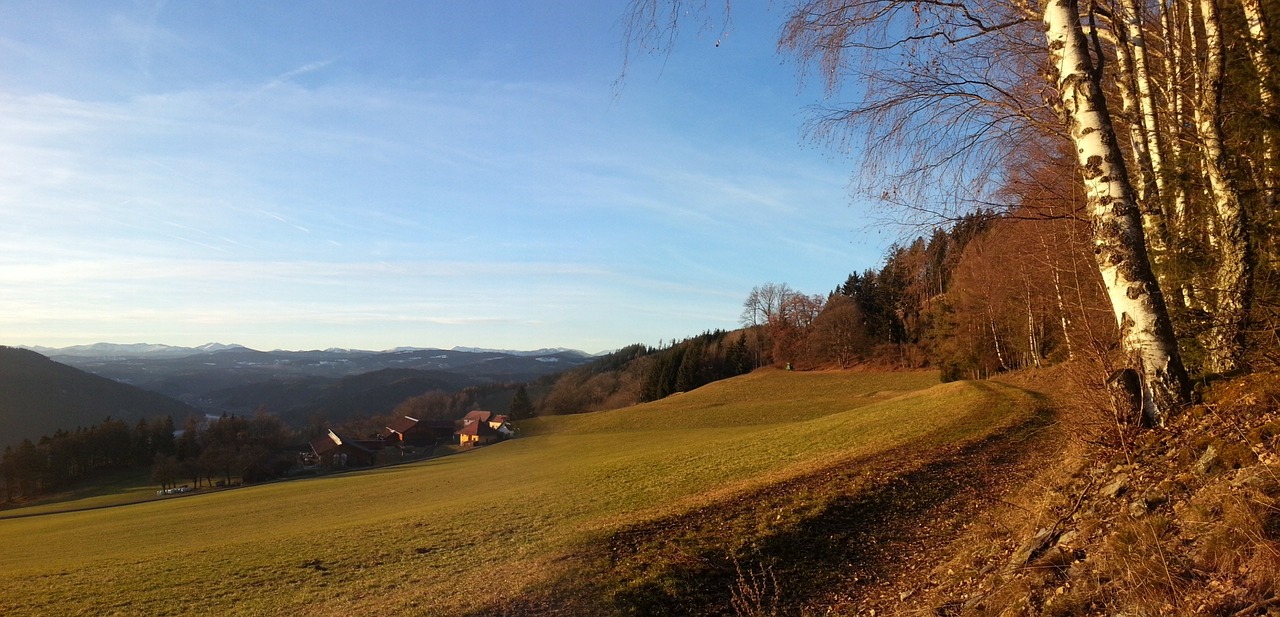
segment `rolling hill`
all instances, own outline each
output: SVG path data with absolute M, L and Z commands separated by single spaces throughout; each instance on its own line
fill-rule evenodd
M 199 348 L 123 345 L 97 345 L 48 351 L 51 358 L 97 375 L 157 392 L 213 413 L 244 413 L 262 405 L 293 420 L 318 416 L 330 419 L 344 419 L 368 413 L 384 413 L 406 398 L 432 390 L 456 391 L 472 385 L 529 381 L 591 362 L 593 358 L 581 352 L 560 349 L 531 352 L 511 352 L 466 349 L 450 350 L 406 348 L 382 352 L 351 350 L 296 351 L 259 351 L 239 346 L 209 345 Z
M 345 614 L 370 611 L 440 615 L 527 614 L 644 614 L 655 603 L 706 602 L 701 596 L 686 598 L 668 584 L 672 571 L 710 581 L 732 580 L 735 560 L 801 529 L 815 528 L 849 496 L 872 490 L 902 473 L 926 472 L 932 462 L 991 435 L 1032 421 L 1037 404 L 1027 392 L 1003 384 L 962 382 L 935 386 L 935 373 L 795 373 L 766 371 L 719 382 L 656 402 L 608 412 L 536 419 L 521 425 L 521 438 L 472 452 L 421 463 L 99 510 L 0 521 L 0 575 L 10 582 L 0 592 L 0 611 L 7 615 L 120 610 L 157 614 Z M 682 545 L 680 520 L 715 522 L 732 535 L 701 534 L 701 541 L 718 541 L 695 555 L 652 549 L 645 537 L 674 548 Z M 746 515 L 720 516 L 764 497 L 770 506 Z M 666 530 L 655 537 L 644 532 L 654 526 Z M 699 562 L 712 571 L 688 571 Z M 883 468 L 889 480 L 874 479 Z
M 70 366 L 53 361 L 33 351 L 0 346 L 0 447 L 17 443 L 26 438 L 34 439 L 51 434 L 58 428 L 70 430 L 99 423 L 108 416 L 129 422 L 169 415 L 179 422 L 189 415 L 199 413 L 195 408 L 167 397 L 85 372 Z
M 292 426 L 303 426 L 315 419 L 337 422 L 355 417 L 387 414 L 407 399 L 435 390 L 451 392 L 486 382 L 465 375 L 447 372 L 387 368 L 336 379 L 320 378 L 274 379 L 206 393 L 202 400 L 212 407 L 236 413 L 248 413 L 262 405 Z

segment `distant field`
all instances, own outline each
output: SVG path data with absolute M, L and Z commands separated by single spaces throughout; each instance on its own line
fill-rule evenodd
M 151 482 L 149 470 L 132 469 L 98 477 L 92 485 L 80 485 L 66 491 L 44 497 L 28 505 L 18 508 L 0 511 L 0 519 L 66 511 L 70 509 L 81 509 L 111 506 L 126 503 L 134 503 L 158 498 L 155 494 L 158 487 Z
M 975 438 L 1026 416 L 1032 404 L 1026 392 L 992 383 L 937 384 L 936 373 L 812 373 L 758 372 L 645 405 L 594 414 L 539 419 L 524 425 L 522 438 L 472 452 L 409 465 L 103 509 L 0 521 L 0 614 L 304 614 L 313 615 L 380 614 L 461 615 L 566 574 L 575 553 L 607 533 L 802 474 L 833 461 L 867 456 L 919 440 L 935 443 Z

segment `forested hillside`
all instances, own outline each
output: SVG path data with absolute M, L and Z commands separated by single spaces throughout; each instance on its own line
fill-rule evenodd
M 141 420 L 171 415 L 178 422 L 197 412 L 194 408 L 164 396 L 90 374 L 52 360 L 32 351 L 0 346 L 0 446 L 15 446 L 24 439 L 34 440 L 59 430 L 74 432 L 78 427 L 87 428 L 110 418 L 131 425 Z

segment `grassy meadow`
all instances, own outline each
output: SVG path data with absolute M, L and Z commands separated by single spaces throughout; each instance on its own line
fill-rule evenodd
M 110 472 L 94 478 L 93 482 L 73 486 L 63 491 L 43 496 L 16 509 L 0 510 L 0 520 L 12 517 L 21 517 L 66 511 L 70 509 L 81 509 L 107 507 L 123 504 L 128 504 L 162 498 L 155 495 L 159 487 L 152 483 L 150 469 L 130 469 L 124 471 Z
M 556 578 L 575 575 L 573 555 L 610 532 L 804 474 L 825 464 L 870 455 L 918 441 L 932 443 L 969 440 L 1025 418 L 1033 405 L 1027 392 L 991 382 L 939 384 L 935 373 L 762 372 L 713 384 L 663 400 L 626 409 L 584 415 L 540 418 L 523 424 L 520 438 L 471 452 L 413 464 L 161 500 L 109 509 L 0 520 L 0 615 L 281 614 L 305 610 L 308 615 L 383 614 L 463 615 Z

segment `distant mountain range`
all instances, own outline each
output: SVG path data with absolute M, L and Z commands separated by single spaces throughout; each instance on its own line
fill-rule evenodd
M 243 347 L 235 344 L 229 345 L 217 343 L 210 343 L 193 348 L 143 343 L 131 344 L 98 343 L 89 345 L 80 345 L 61 348 L 54 348 L 38 346 L 20 346 L 20 348 L 28 349 L 49 357 L 59 356 L 66 357 L 116 358 L 178 358 L 193 355 Z
M 9 391 L 0 394 L 0 446 L 14 438 L 37 438 L 55 429 L 70 429 L 100 421 L 109 414 L 128 420 L 170 413 L 132 411 L 132 407 L 111 408 L 91 402 L 89 398 L 117 399 L 124 394 L 96 395 L 103 383 L 124 389 L 140 388 L 151 400 L 169 398 L 170 407 L 150 406 L 175 411 L 174 420 L 180 423 L 190 413 L 249 413 L 263 407 L 296 427 L 315 419 L 338 421 L 390 412 L 405 399 L 436 390 L 451 393 L 475 385 L 524 383 L 597 360 L 575 349 L 543 349 L 521 352 L 474 348 L 441 349 L 405 347 L 379 352 L 356 349 L 328 349 L 313 351 L 260 351 L 235 344 L 209 343 L 199 347 L 177 347 L 143 343 L 133 344 L 98 343 L 66 348 L 4 348 L 9 356 L 24 358 L 24 364 L 43 366 L 50 372 L 40 378 L 47 388 L 31 390 L 9 406 Z M 31 410 L 41 410 L 43 398 L 69 397 L 74 403 L 56 403 L 49 422 L 25 422 L 22 430 L 6 431 L 5 417 L 28 415 Z M 15 372 L 17 365 L 0 365 L 0 384 L 26 384 Z
M 276 379 L 323 378 L 340 378 L 386 369 L 407 369 L 455 373 L 479 382 L 527 381 L 593 361 L 593 357 L 581 352 L 553 350 L 515 354 L 497 351 L 404 348 L 383 352 L 355 350 L 277 351 L 264 352 L 241 346 L 222 346 L 209 351 L 157 346 L 94 345 L 75 348 L 68 354 L 61 350 L 43 351 L 50 358 L 95 374 L 192 402 L 203 393 L 246 384 Z
M 127 344 L 107 343 L 97 343 L 89 345 L 79 345 L 60 348 L 37 346 L 19 346 L 39 353 L 48 357 L 67 357 L 109 359 L 137 359 L 178 358 L 228 350 L 251 349 L 238 344 L 209 343 L 195 347 L 187 347 L 142 343 Z M 491 349 L 471 347 L 453 347 L 450 351 L 469 353 L 494 353 L 522 357 L 532 357 L 565 354 L 593 357 L 603 354 L 592 354 L 568 348 L 552 348 L 529 351 Z M 446 351 L 436 348 L 398 347 L 390 350 L 376 351 L 355 349 L 331 348 L 323 350 L 301 351 L 275 350 L 266 353 L 298 354 L 370 355 L 388 353 L 429 351 Z

